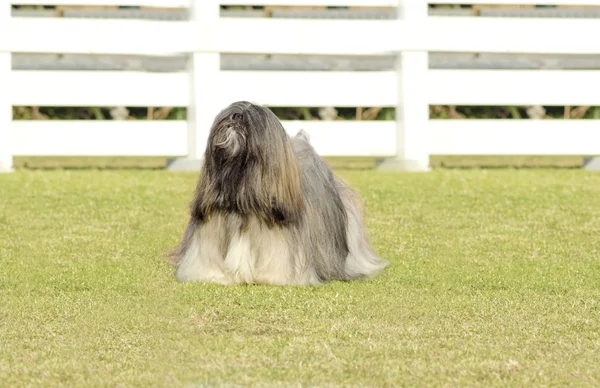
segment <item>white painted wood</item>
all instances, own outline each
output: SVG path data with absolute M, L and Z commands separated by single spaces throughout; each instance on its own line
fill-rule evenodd
M 266 6 L 329 6 L 344 7 L 348 6 L 357 7 L 397 7 L 397 0 L 220 0 L 221 5 L 243 5 Z
M 9 83 L 9 102 L 14 106 L 154 106 L 187 106 L 190 102 L 189 74 L 184 72 L 86 71 L 20 71 L 13 71 Z M 427 104 L 442 105 L 448 104 L 457 105 L 600 105 L 600 71 L 596 70 L 454 70 L 436 69 L 429 70 L 419 87 L 426 96 Z M 367 71 L 363 72 L 341 71 L 221 71 L 219 77 L 219 93 L 215 93 L 212 97 L 218 106 L 223 107 L 236 100 L 248 100 L 272 107 L 307 106 L 330 106 L 343 107 L 372 106 L 395 107 L 398 100 L 396 84 L 397 76 L 393 71 Z
M 225 5 L 252 5 L 259 6 L 263 5 L 274 6 L 343 6 L 366 7 L 396 7 L 398 3 L 394 0 L 220 0 L 220 4 Z M 188 7 L 191 0 L 10 0 L 10 4 L 27 5 L 81 5 L 104 6 L 136 6 L 170 8 L 175 8 Z M 431 4 L 464 4 L 468 5 L 472 4 L 495 5 L 499 4 L 506 5 L 512 5 L 516 4 L 521 5 L 531 4 L 542 5 L 600 5 L 600 0 L 437 0 L 428 2 Z
M 421 171 L 429 169 L 429 154 L 562 155 L 600 155 L 600 121 L 582 120 L 427 120 L 428 104 L 501 105 L 600 105 L 600 97 L 594 92 L 600 88 L 600 71 L 458 70 L 427 70 L 428 51 L 555 54 L 600 54 L 600 40 L 580 38 L 584 36 L 600 36 L 600 23 L 592 19 L 548 19 L 445 17 L 427 17 L 427 0 L 192 0 L 122 0 L 119 5 L 191 7 L 191 21 L 10 18 L 8 7 L 0 9 L 0 86 L 0 123 L 0 171 L 12 169 L 12 155 L 161 155 L 201 159 L 212 120 L 219 110 L 235 100 L 248 100 L 269 106 L 397 106 L 397 122 L 333 121 L 292 121 L 283 123 L 291 135 L 301 128 L 307 129 L 318 152 L 325 156 L 389 156 L 404 169 Z M 219 53 L 259 53 L 349 55 L 399 54 L 397 72 L 280 72 L 220 71 Z M 16 52 L 189 56 L 189 68 L 187 72 L 161 73 L 128 72 L 10 71 L 10 54 Z M 10 104 L 66 106 L 188 106 L 188 121 L 10 121 Z M 256 5 L 311 5 L 398 6 L 400 20 L 336 20 L 219 18 L 219 4 L 251 4 Z M 118 0 L 59 0 L 62 5 L 113 5 Z M 600 0 L 543 1 L 547 4 L 600 5 Z M 467 3 L 516 4 L 513 0 L 486 0 Z M 36 0 L 36 4 L 50 4 L 49 0 Z M 369 45 L 355 44 L 367 40 Z
M 48 5 L 52 6 L 56 5 L 71 6 L 134 6 L 147 7 L 170 8 L 185 8 L 189 6 L 191 0 L 9 0 L 9 3 L 20 5 Z
M 284 127 L 290 136 L 296 135 L 299 130 L 303 129 L 309 134 L 311 143 L 317 152 L 323 156 L 356 156 L 367 157 L 386 156 L 391 157 L 396 154 L 395 137 L 395 126 L 393 121 L 282 121 Z
M 217 25 L 202 25 L 195 36 L 205 36 L 213 32 L 215 39 L 196 41 L 201 50 L 226 52 L 297 54 L 348 55 L 387 55 L 401 51 L 517 53 L 548 54 L 596 54 L 600 52 L 600 40 L 579 39 L 583 36 L 600 36 L 600 23 L 594 19 L 568 18 L 552 18 L 458 17 L 430 16 L 419 19 L 388 20 L 269 19 L 245 18 L 222 18 Z M 370 45 L 358 45 L 354 42 L 368 40 Z M 282 41 L 295 41 L 293 45 L 282 45 Z
M 600 155 L 600 120 L 558 120 L 430 120 L 429 125 L 431 139 L 429 150 L 430 154 L 449 155 Z
M 185 121 L 113 121 L 79 120 L 69 121 L 59 120 L 37 121 L 23 121 L 19 120 L 12 123 L 11 130 L 15 147 L 14 154 L 20 156 L 187 156 L 187 126 Z M 282 121 L 289 135 L 295 135 L 299 129 L 305 129 L 311 137 L 311 141 L 317 152 L 324 156 L 391 156 L 395 153 L 394 136 L 394 124 L 390 121 L 335 121 L 331 122 L 315 121 Z
M 600 36 L 600 23 L 593 19 L 565 18 L 446 17 L 442 16 L 428 16 L 420 20 L 411 18 L 404 20 L 355 20 L 222 18 L 216 25 L 202 24 L 193 36 L 212 36 L 216 38 L 192 42 L 198 50 L 219 51 L 223 53 L 263 53 L 341 55 L 387 55 L 399 52 L 415 51 L 513 53 L 552 54 L 597 54 L 600 50 L 600 41 L 580 39 L 581 36 Z M 354 42 L 368 40 L 370 45 L 358 45 Z M 293 45 L 281 44 L 282 41 L 294 41 Z
M 574 6 L 589 5 L 600 5 L 600 0 L 435 0 L 428 3 L 437 4 L 453 4 L 476 5 L 570 5 Z
M 600 155 L 600 120 L 558 120 L 428 120 L 427 125 L 427 153 L 433 155 Z M 318 152 L 328 156 L 393 156 L 395 152 L 395 121 L 362 122 L 358 121 L 325 122 L 319 121 L 283 122 L 289 134 L 295 134 L 299 128 L 306 128 Z
M 186 107 L 189 102 L 189 75 L 185 72 L 155 72 L 119 71 L 88 71 L 14 70 L 10 84 L 13 90 L 10 96 L 12 104 L 16 106 L 91 106 L 127 106 L 134 107 L 163 106 Z
M 219 0 L 219 4 L 227 5 L 282 6 L 343 6 L 366 7 L 396 7 L 396 0 Z M 149 7 L 172 8 L 182 8 L 189 7 L 192 0 L 10 0 L 11 4 L 28 5 L 65 5 L 118 6 L 136 6 Z
M 12 120 L 12 107 L 10 102 L 11 96 L 11 90 L 9 86 L 11 73 L 11 52 L 2 52 L 0 49 L 0 173 L 13 171 L 13 150 L 10 141 L 10 124 Z M 11 18 L 10 4 L 4 4 L 0 6 L 0 26 L 7 22 Z M 0 35 L 0 41 L 7 38 L 4 36 Z
M 451 104 L 456 105 L 559 105 L 600 105 L 600 70 L 488 70 L 484 69 L 470 70 L 454 70 L 436 69 L 428 71 L 427 78 L 428 102 L 433 105 Z
M 0 26 L 0 36 L 12 36 L 11 40 L 0 40 L 0 50 L 27 53 L 49 53 L 143 55 L 164 56 L 183 55 L 193 52 L 309 54 L 338 55 L 375 55 L 395 52 L 398 44 L 395 37 L 398 26 L 394 20 L 326 20 L 292 19 L 223 18 L 218 21 L 218 16 L 196 23 L 192 21 L 167 21 L 124 19 L 51 18 L 15 17 L 7 24 Z M 360 45 L 355 43 L 366 39 L 371 40 L 370 45 Z M 209 3 L 199 2 L 204 7 L 208 7 Z M 284 44 L 280 42 L 294 42 L 294 44 Z
M 11 129 L 15 156 L 124 156 L 185 156 L 187 152 L 186 121 L 67 121 L 59 120 L 37 121 L 12 121 Z M 430 134 L 428 152 L 433 155 L 600 155 L 600 120 L 430 120 L 427 125 Z M 395 121 L 282 121 L 289 135 L 295 135 L 301 127 L 308 132 L 317 151 L 324 156 L 395 156 Z
M 12 17 L 10 22 L 0 26 L 0 36 L 10 36 L 12 39 L 0 39 L 0 50 L 25 53 L 90 54 L 145 55 L 164 56 L 183 55 L 189 53 L 194 45 L 193 41 L 200 39 L 190 35 L 195 30 L 190 22 L 182 21 L 143 20 L 129 19 L 58 18 L 29 17 Z
M 407 34 L 408 39 L 399 41 L 397 46 L 398 50 L 415 50 L 420 48 L 428 51 L 455 52 L 521 53 L 540 54 L 595 54 L 600 53 L 600 41 L 581 39 L 581 36 L 598 36 L 600 32 L 600 23 L 595 19 L 569 18 L 517 18 L 495 17 L 453 17 L 431 16 L 425 21 L 418 23 L 413 20 L 399 25 L 399 34 Z
M 333 55 L 388 55 L 397 53 L 400 47 L 409 47 L 430 44 L 421 37 L 412 37 L 408 39 L 405 32 L 409 27 L 395 20 L 325 19 L 234 18 L 222 18 L 215 24 L 205 24 L 197 26 L 198 30 L 192 33 L 196 36 L 211 36 L 215 39 L 201 40 L 191 43 L 201 51 L 218 51 L 222 53 L 240 53 L 259 54 L 264 53 L 297 55 L 306 54 Z M 356 44 L 367 40 L 370 44 Z M 285 44 L 281 42 L 295 42 L 292 44 Z M 416 38 L 416 42 L 411 41 Z
M 387 55 L 399 52 L 418 51 L 556 54 L 596 54 L 600 52 L 600 40 L 579 39 L 583 36 L 600 36 L 600 23 L 593 19 L 539 18 L 508 18 L 442 17 L 432 16 L 421 20 L 355 20 L 226 18 L 207 20 L 201 23 L 123 19 L 76 19 L 15 17 L 6 25 L 0 26 L 0 36 L 12 36 L 11 40 L 0 40 L 0 51 L 58 53 L 152 55 L 181 55 L 192 52 L 352 55 Z M 364 40 L 371 42 L 367 45 L 355 44 Z M 284 44 L 280 42 L 294 42 L 294 44 Z
M 397 59 L 397 82 L 398 92 L 396 114 L 396 161 L 397 167 L 403 170 L 426 171 L 430 169 L 427 139 L 427 124 L 429 117 L 429 110 L 427 98 L 427 89 L 423 87 L 427 79 L 428 65 L 428 52 L 402 52 Z M 423 0 L 399 0 L 398 17 L 402 20 L 423 21 L 427 19 L 427 2 Z
M 394 87 L 395 75 L 391 72 L 318 72 L 306 71 L 290 72 L 286 71 L 276 72 L 258 71 L 254 72 L 222 71 L 222 81 L 226 88 L 220 96 L 223 104 L 234 100 L 250 100 L 264 105 L 285 107 L 294 106 L 328 106 L 345 107 L 368 106 L 395 106 L 396 100 Z
M 15 155 L 30 156 L 182 156 L 186 154 L 186 121 L 159 121 L 133 120 L 129 121 L 95 120 L 14 120 L 11 126 Z
M 241 71 L 221 71 L 221 79 L 224 89 L 219 95 L 222 105 L 237 100 L 250 100 L 265 105 L 278 107 L 303 106 L 330 106 L 343 107 L 372 106 L 395 107 L 397 98 L 395 88 L 396 74 L 390 71 Z
M 190 102 L 189 74 L 185 72 L 88 71 L 20 71 L 14 71 L 11 81 L 13 91 L 10 96 L 13 105 L 66 106 L 187 106 Z M 282 71 L 222 71 L 219 76 L 219 91 L 211 96 L 217 105 L 223 107 L 236 100 L 250 100 L 269 106 L 336 106 L 340 107 L 369 106 L 396 106 L 395 72 L 356 72 L 346 71 L 342 72 Z
M 212 53 L 193 52 L 188 59 L 189 83 L 189 101 L 187 113 L 188 129 L 187 134 L 188 138 L 187 142 L 188 146 L 187 157 L 191 159 L 202 159 L 204 153 L 209 132 L 215 117 L 222 107 L 216 97 L 220 92 L 220 56 L 218 52 Z M 218 0 L 194 0 L 190 9 L 192 22 L 199 25 L 218 21 L 220 16 Z M 213 35 L 202 35 L 206 37 Z
M 394 54 L 407 38 L 397 34 L 398 22 L 394 20 L 291 19 L 268 18 L 264 19 L 254 18 L 221 18 L 217 26 L 202 25 L 196 34 L 201 37 L 213 33 L 216 39 L 204 40 L 196 42 L 200 50 L 217 51 L 224 53 L 260 53 L 285 54 L 354 55 L 373 55 Z M 368 40 L 369 44 L 357 44 Z M 286 45 L 282 42 L 294 42 Z

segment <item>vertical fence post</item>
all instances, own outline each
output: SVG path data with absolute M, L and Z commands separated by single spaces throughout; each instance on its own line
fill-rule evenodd
M 9 84 L 12 64 L 11 63 L 11 52 L 0 52 L 0 173 L 13 171 L 13 157 L 11 147 L 12 135 L 11 137 L 12 108 Z M 0 25 L 10 21 L 11 15 L 11 1 L 0 4 Z M 0 36 L 0 39 L 10 39 L 10 36 Z
M 187 158 L 176 159 L 169 162 L 168 169 L 178 171 L 196 171 L 200 169 L 210 128 L 215 116 L 220 109 L 218 95 L 218 78 L 220 70 L 220 53 L 191 52 L 188 57 L 188 68 L 190 97 L 187 112 Z M 192 23 L 212 23 L 218 21 L 220 14 L 220 0 L 191 0 L 189 10 Z M 199 36 L 195 39 L 214 39 L 210 36 Z
M 428 68 L 428 52 L 400 52 L 396 60 L 398 99 L 396 109 L 396 156 L 383 161 L 380 165 L 380 169 L 404 171 L 430 171 L 428 135 L 429 106 L 426 91 L 426 80 Z M 398 0 L 398 19 L 403 20 L 417 21 L 424 20 L 428 17 L 428 0 Z

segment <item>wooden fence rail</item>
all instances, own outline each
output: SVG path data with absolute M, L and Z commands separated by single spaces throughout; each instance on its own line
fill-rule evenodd
M 319 154 L 331 156 L 372 156 L 386 158 L 383 167 L 416 171 L 428 171 L 430 155 L 600 155 L 600 123 L 596 120 L 430 120 L 429 105 L 600 105 L 600 70 L 540 70 L 428 69 L 428 52 L 528 53 L 573 55 L 600 54 L 600 20 L 594 19 L 428 16 L 426 0 L 27 0 L 14 0 L 0 7 L 0 171 L 12 171 L 14 155 L 113 156 L 170 156 L 182 158 L 179 166 L 196 166 L 204 150 L 209 127 L 217 111 L 234 100 L 247 100 L 273 107 L 395 107 L 396 121 L 283 121 L 291 135 L 301 128 L 308 131 Z M 189 68 L 184 72 L 29 70 L 11 70 L 11 52 L 166 56 L 180 55 L 188 58 Z M 243 71 L 221 70 L 220 53 L 260 53 L 310 55 L 398 55 L 396 71 Z M 188 120 L 118 121 L 12 120 L 11 106 L 122 106 L 135 107 L 164 106 L 188 108 Z M 191 20 L 181 21 L 11 17 L 10 3 L 21 5 L 87 5 L 191 8 Z M 285 19 L 220 17 L 219 5 L 265 5 L 397 7 L 398 20 Z M 436 1 L 431 3 L 520 4 L 526 0 Z M 600 5 L 600 0 L 544 0 L 542 4 Z

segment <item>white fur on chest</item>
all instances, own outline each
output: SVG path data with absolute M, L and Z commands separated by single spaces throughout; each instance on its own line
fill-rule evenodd
M 241 234 L 234 237 L 231 241 L 224 261 L 224 265 L 231 274 L 237 283 L 254 283 L 256 269 L 255 267 L 257 259 L 248 235 L 244 234 Z
M 183 280 L 192 281 L 215 281 L 222 284 L 291 284 L 306 285 L 319 283 L 314 272 L 303 265 L 304 257 L 302 251 L 291 251 L 286 234 L 290 231 L 280 228 L 268 228 L 255 219 L 249 220 L 250 224 L 247 228 L 240 228 L 240 224 L 234 220 L 219 216 L 212 218 L 198 228 L 193 237 L 194 241 L 191 245 L 182 262 L 178 271 L 178 277 Z M 224 236 L 230 236 L 228 243 L 224 240 Z

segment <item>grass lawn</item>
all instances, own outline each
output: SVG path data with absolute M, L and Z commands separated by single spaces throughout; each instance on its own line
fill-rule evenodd
M 176 243 L 186 222 L 186 207 L 196 181 L 196 174 L 146 170 L 72 170 L 20 171 L 0 176 L 0 385 L 7 387 L 32 386 L 213 386 L 217 385 L 298 386 L 599 386 L 600 374 L 600 174 L 576 170 L 493 170 L 436 170 L 426 174 L 400 174 L 362 170 L 338 170 L 363 196 L 374 249 L 392 263 L 385 273 L 371 281 L 330 284 L 316 288 L 180 284 L 175 281 L 172 268 L 162 261 L 162 254 Z

